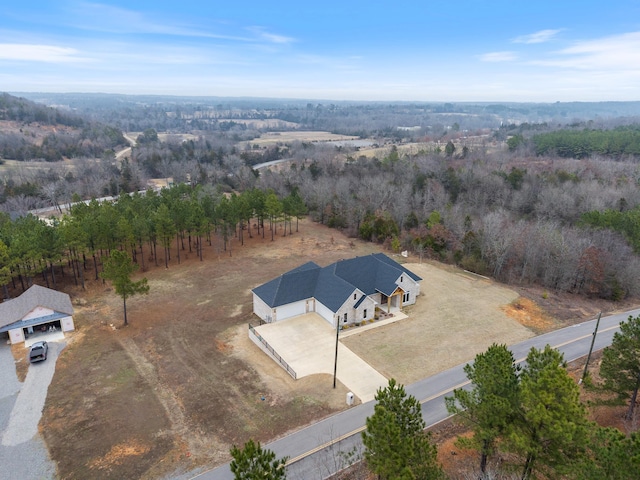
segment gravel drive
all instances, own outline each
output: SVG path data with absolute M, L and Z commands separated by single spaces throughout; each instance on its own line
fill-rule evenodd
M 15 372 L 14 360 L 9 345 L 0 345 L 0 430 L 2 434 L 0 445 L 0 465 L 2 465 L 2 478 L 7 480 L 20 479 L 55 479 L 55 465 L 49 458 L 47 448 L 37 430 L 49 386 L 55 370 L 55 364 L 59 354 L 66 345 L 65 342 L 51 342 L 49 346 L 48 358 L 43 362 L 30 365 L 24 384 L 18 381 Z

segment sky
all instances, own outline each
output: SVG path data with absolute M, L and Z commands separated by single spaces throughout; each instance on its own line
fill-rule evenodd
M 640 101 L 640 0 L 534 0 L 484 1 L 478 0 L 310 1 L 158 0 L 93 2 L 72 0 L 41 1 L 4 1 L 0 7 L 0 92 L 74 92 L 375 101 L 539 102 L 574 101 Z

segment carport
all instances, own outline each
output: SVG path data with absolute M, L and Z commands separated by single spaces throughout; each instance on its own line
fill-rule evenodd
M 6 332 L 8 333 L 13 330 L 21 329 L 25 344 L 25 347 L 29 347 L 34 343 L 38 341 L 55 341 L 64 338 L 61 321 L 68 316 L 66 314 L 54 313 L 54 314 L 42 317 L 26 320 L 22 320 L 5 326 L 0 329 L 0 333 Z

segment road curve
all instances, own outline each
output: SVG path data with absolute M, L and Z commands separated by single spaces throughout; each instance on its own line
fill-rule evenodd
M 348 452 L 360 452 L 362 448 L 360 433 L 364 428 L 366 418 L 373 413 L 375 401 L 370 401 L 339 413 L 263 446 L 274 451 L 278 458 L 289 457 L 287 475 L 290 480 L 305 479 L 325 479 L 348 465 Z M 462 365 L 455 367 L 405 387 L 407 393 L 417 398 L 422 403 L 422 413 L 427 427 L 431 427 L 449 417 L 444 400 L 456 388 L 460 388 L 468 384 Z M 534 337 L 509 347 L 518 363 L 522 362 L 531 348 L 543 348 L 548 344 L 562 352 L 566 361 L 570 362 L 586 355 L 590 347 L 596 323 L 595 319 Z M 619 324 L 630 316 L 640 315 L 640 308 L 602 318 L 594 346 L 596 351 L 610 345 L 614 334 L 619 328 Z M 199 480 L 233 480 L 234 476 L 230 471 L 229 463 L 217 468 L 200 474 L 193 478 Z

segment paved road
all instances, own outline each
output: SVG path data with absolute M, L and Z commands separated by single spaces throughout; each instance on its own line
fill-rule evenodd
M 345 458 L 350 451 L 360 452 L 362 448 L 360 440 L 360 433 L 364 428 L 366 418 L 372 414 L 375 402 L 371 401 L 349 409 L 264 446 L 275 452 L 278 458 L 288 456 L 291 460 L 287 468 L 288 478 L 294 480 L 324 479 L 345 467 Z M 464 364 L 407 386 L 406 391 L 420 400 L 422 404 L 422 413 L 427 426 L 433 426 L 448 417 L 444 401 L 445 396 L 449 396 L 452 390 L 467 385 L 467 380 L 463 370 Z M 560 350 L 564 355 L 565 360 L 569 362 L 586 355 L 590 346 L 596 321 L 592 320 L 532 338 L 509 347 L 518 362 L 523 361 L 531 347 L 543 348 L 548 344 Z M 640 309 L 602 318 L 594 347 L 595 351 L 610 345 L 614 333 L 619 329 L 619 323 L 626 320 L 629 315 L 636 316 L 640 314 Z M 234 480 L 227 464 L 194 477 L 199 480 Z

